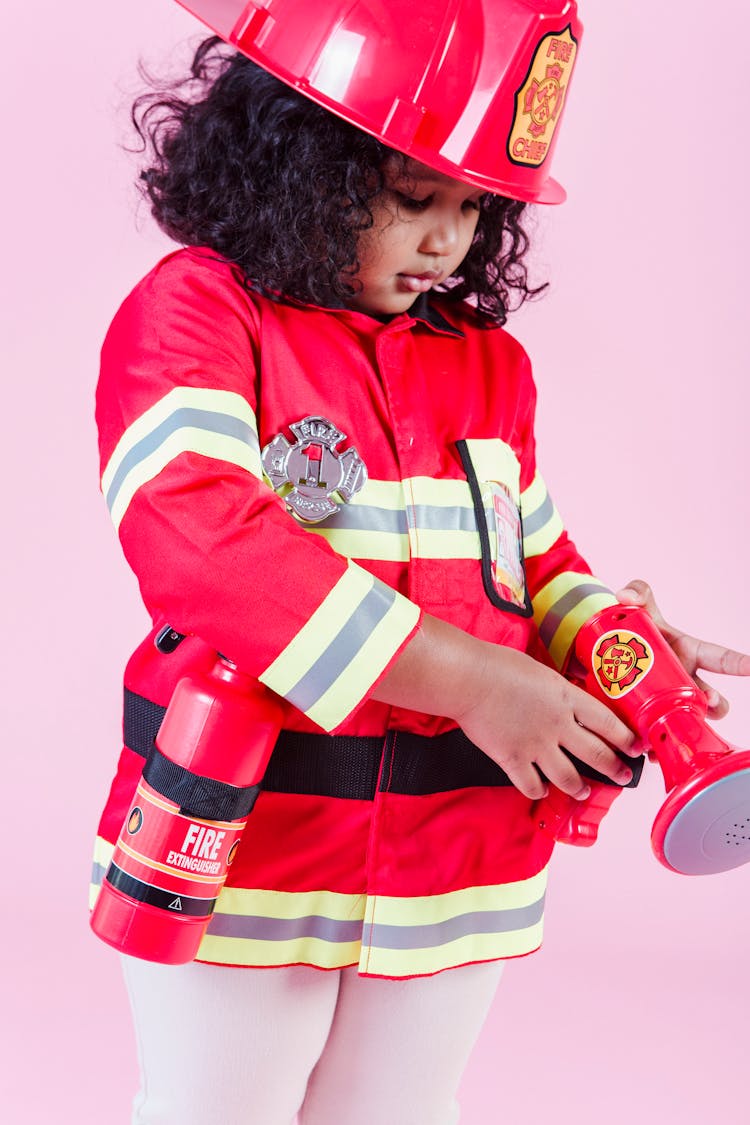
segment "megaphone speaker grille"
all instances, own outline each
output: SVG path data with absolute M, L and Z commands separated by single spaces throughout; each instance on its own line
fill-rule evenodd
M 750 761 L 738 762 L 739 755 L 731 755 L 733 771 L 725 772 L 729 762 L 721 764 L 722 768 L 707 771 L 698 778 L 674 789 L 656 817 L 652 834 L 652 843 L 659 858 L 674 871 L 690 875 L 714 874 L 732 869 L 750 862 Z M 744 760 L 750 755 L 742 754 Z

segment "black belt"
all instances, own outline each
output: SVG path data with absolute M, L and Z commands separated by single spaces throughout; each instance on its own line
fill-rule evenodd
M 459 728 L 438 735 L 426 736 L 391 730 L 382 736 L 362 737 L 281 731 L 260 787 L 264 791 L 328 796 L 352 799 L 372 800 L 378 790 L 409 795 L 424 795 L 472 787 L 505 787 L 513 785 L 507 774 L 470 740 Z M 125 688 L 124 706 L 124 743 L 130 749 L 146 759 L 153 746 L 166 709 Z M 571 756 L 580 774 L 588 779 L 609 785 L 616 785 L 609 778 Z M 626 788 L 634 788 L 640 780 L 644 760 L 622 757 L 634 772 Z

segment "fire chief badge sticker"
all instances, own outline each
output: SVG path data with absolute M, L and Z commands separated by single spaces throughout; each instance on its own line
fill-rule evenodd
M 577 51 L 577 43 L 568 26 L 563 32 L 545 35 L 538 44 L 525 80 L 516 94 L 514 116 L 507 144 L 509 158 L 513 163 L 523 166 L 539 167 L 547 156 L 562 110 Z
M 624 631 L 608 633 L 600 639 L 592 655 L 592 666 L 597 681 L 605 693 L 611 698 L 618 698 L 631 690 L 648 674 L 654 663 L 653 653 L 647 642 L 637 634 Z
M 287 506 L 300 520 L 310 523 L 317 523 L 336 513 L 341 506 L 332 500 L 333 495 L 347 503 L 363 487 L 367 479 L 366 467 L 354 446 L 341 453 L 335 448 L 348 436 L 324 417 L 315 415 L 306 417 L 289 426 L 297 440 L 293 445 L 280 433 L 263 448 L 261 456 L 263 468 L 274 489 L 281 493 Z

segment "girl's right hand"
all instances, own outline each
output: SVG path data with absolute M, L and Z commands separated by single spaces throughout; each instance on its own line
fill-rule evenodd
M 505 647 L 486 644 L 483 664 L 472 676 L 474 686 L 465 708 L 453 716 L 468 737 L 502 768 L 516 787 L 531 800 L 546 796 L 547 788 L 544 778 L 570 796 L 583 801 L 590 793 L 588 782 L 582 778 L 566 751 L 622 786 L 632 779 L 632 771 L 615 753 L 613 747 L 633 757 L 640 755 L 635 737 L 628 727 L 604 705 L 556 672 L 523 653 Z
M 591 790 L 565 751 L 621 785 L 633 777 L 629 767 L 615 754 L 614 749 L 636 758 L 640 753 L 634 734 L 607 707 L 553 670 L 521 652 L 478 639 L 437 618 L 425 615 L 419 630 L 374 690 L 372 697 L 393 705 L 453 719 L 473 742 L 505 771 L 513 784 L 532 801 L 547 795 L 547 780 L 570 796 L 584 801 Z

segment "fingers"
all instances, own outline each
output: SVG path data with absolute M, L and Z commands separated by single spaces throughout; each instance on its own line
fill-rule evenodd
M 729 704 L 725 697 L 700 677 L 696 675 L 694 679 L 698 687 L 704 692 L 708 709 L 708 715 L 714 719 L 719 719 L 724 717 L 729 711 Z
M 577 726 L 565 748 L 558 747 L 539 756 L 536 764 L 549 782 L 564 793 L 578 800 L 585 800 L 590 794 L 591 788 L 587 779 L 582 777 L 569 755 L 573 755 L 620 786 L 632 781 L 633 771 L 599 738 L 583 728 Z M 505 768 L 511 781 L 526 796 L 534 800 L 547 793 L 543 781 L 536 769 L 526 770 L 520 768 L 513 770 L 506 763 Z
M 729 706 L 725 698 L 718 692 L 704 684 L 695 674 L 697 668 L 728 675 L 741 676 L 750 676 L 750 655 L 716 644 L 703 641 L 677 630 L 665 621 L 656 603 L 651 587 L 644 580 L 634 579 L 616 594 L 621 603 L 642 606 L 649 614 L 688 672 L 706 693 L 709 711 L 712 718 L 721 718 L 727 713 Z
M 630 756 L 637 757 L 641 753 L 636 735 L 618 717 L 603 704 L 579 688 L 569 685 L 570 690 L 575 692 L 573 704 L 575 718 L 580 727 L 598 736 L 604 742 Z M 575 752 L 572 746 L 568 746 L 571 752 Z
M 737 651 L 728 649 L 723 646 L 701 641 L 696 641 L 695 665 L 707 671 L 739 676 L 750 676 L 750 655 L 744 654 Z
M 639 579 L 633 579 L 623 589 L 617 592 L 616 596 L 621 603 L 642 606 L 649 614 L 654 622 L 660 627 L 666 625 L 665 621 L 657 604 L 652 590 L 648 583 Z
M 578 800 L 584 800 L 590 795 L 591 789 L 587 781 L 580 775 L 571 761 L 562 750 L 558 750 L 557 754 L 552 758 L 549 763 L 545 763 L 545 775 L 552 785 L 568 795 Z
M 513 786 L 519 790 L 523 795 L 532 800 L 540 800 L 548 794 L 548 786 L 532 763 L 516 763 L 505 761 L 502 766 Z
M 565 747 L 568 752 L 617 784 L 626 785 L 632 780 L 633 772 L 629 766 L 619 758 L 612 748 L 591 732 L 579 726 L 573 736 L 566 740 Z
M 686 670 L 699 682 L 695 675 L 696 669 L 701 668 L 707 671 L 739 676 L 750 676 L 750 656 L 735 650 L 729 649 L 724 646 L 699 640 L 686 634 L 675 634 L 677 639 L 673 640 L 662 630 L 672 645 L 673 649 Z
M 590 786 L 587 780 L 580 775 L 575 764 L 570 758 L 569 753 L 618 785 L 626 785 L 633 779 L 633 772 L 627 764 L 621 761 L 611 748 L 595 735 L 581 727 L 576 727 L 570 738 L 566 740 L 565 750 L 559 748 L 540 759 L 539 764 L 548 780 L 559 789 L 572 797 L 581 800 L 586 798 L 590 792 Z

